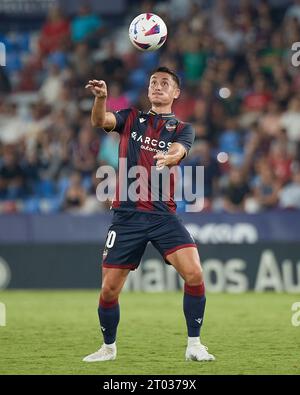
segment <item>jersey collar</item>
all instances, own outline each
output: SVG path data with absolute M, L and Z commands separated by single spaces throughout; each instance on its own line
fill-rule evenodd
M 159 116 L 163 118 L 163 119 L 167 119 L 175 117 L 175 114 L 173 113 L 165 113 L 159 114 L 152 110 L 150 110 L 149 109 L 148 114 L 156 116 Z

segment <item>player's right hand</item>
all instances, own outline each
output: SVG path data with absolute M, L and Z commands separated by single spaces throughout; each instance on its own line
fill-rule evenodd
M 105 81 L 101 80 L 89 80 L 88 84 L 85 87 L 85 88 L 90 90 L 94 95 L 95 97 L 102 98 L 106 98 L 107 96 L 107 87 Z

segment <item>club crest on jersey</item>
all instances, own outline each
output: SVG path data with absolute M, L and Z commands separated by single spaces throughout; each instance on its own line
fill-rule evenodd
M 167 122 L 165 126 L 168 132 L 172 132 L 177 128 L 178 122 L 179 121 L 175 120 L 172 119 L 168 121 Z

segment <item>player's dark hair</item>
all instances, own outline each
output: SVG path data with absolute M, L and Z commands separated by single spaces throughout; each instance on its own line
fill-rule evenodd
M 176 83 L 179 89 L 181 85 L 181 82 L 179 76 L 177 74 L 167 67 L 163 66 L 161 66 L 151 72 L 151 75 L 156 74 L 154 73 L 161 72 L 168 73 L 173 79 Z

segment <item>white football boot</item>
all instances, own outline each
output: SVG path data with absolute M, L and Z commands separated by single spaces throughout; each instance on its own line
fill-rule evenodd
M 196 344 L 190 345 L 187 346 L 185 355 L 186 361 L 211 361 L 215 360 L 215 357 L 211 354 L 208 353 L 208 348 L 200 343 Z
M 99 350 L 83 358 L 83 361 L 88 362 L 99 362 L 104 361 L 115 360 L 116 358 L 117 352 L 116 343 L 112 343 L 114 344 L 108 344 L 110 345 L 103 344 Z

